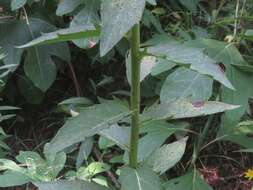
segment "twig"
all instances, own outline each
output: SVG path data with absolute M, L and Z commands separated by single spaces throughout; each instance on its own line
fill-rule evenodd
M 79 85 L 76 74 L 73 67 L 72 63 L 70 63 L 68 64 L 70 69 L 73 81 L 75 86 L 76 94 L 79 98 L 81 95 L 80 85 Z

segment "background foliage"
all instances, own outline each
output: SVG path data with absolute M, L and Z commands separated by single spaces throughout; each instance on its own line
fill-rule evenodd
M 41 190 L 56 189 L 84 189 L 95 190 L 112 189 L 135 190 L 143 189 L 152 190 L 170 190 L 235 189 L 252 189 L 252 182 L 244 178 L 244 171 L 252 167 L 252 141 L 253 53 L 252 49 L 253 33 L 253 0 L 247 0 L 127 0 L 50 0 L 0 0 L 0 93 L 1 97 L 0 160 L 0 187 L 7 189 L 16 186 L 33 189 L 35 186 Z M 128 166 L 128 158 L 130 147 L 130 117 L 132 113 L 129 107 L 131 80 L 130 30 L 137 22 L 141 22 L 141 131 L 138 152 L 139 166 L 134 169 Z

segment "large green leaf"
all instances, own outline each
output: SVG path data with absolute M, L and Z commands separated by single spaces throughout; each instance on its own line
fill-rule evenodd
M 52 84 L 55 81 L 56 77 L 57 70 L 55 65 L 51 58 L 50 59 L 50 54 L 47 53 L 50 52 L 50 48 L 49 48 L 42 50 L 40 47 L 40 51 L 37 47 L 35 47 L 30 50 L 29 50 L 25 59 L 24 70 L 26 75 L 34 84 L 34 85 L 42 91 L 45 92 Z
M 25 60 L 24 69 L 27 76 L 36 87 L 43 91 L 45 91 L 51 86 L 54 81 L 56 77 L 56 69 L 51 57 L 52 55 L 57 56 L 69 62 L 70 58 L 69 50 L 65 42 L 60 44 L 47 46 L 48 47 L 41 47 L 31 48 L 27 49 L 27 56 L 25 56 Z M 8 22 L 1 24 L 0 33 L 2 37 L 0 40 L 0 44 L 3 48 L 3 50 L 6 55 L 3 61 L 5 65 L 19 65 L 21 61 L 21 57 L 24 50 L 14 48 L 18 45 L 26 43 L 35 37 L 39 36 L 43 32 L 49 32 L 55 30 L 55 27 L 39 19 L 29 19 L 30 24 L 28 26 L 25 21 L 14 21 Z
M 59 4 L 56 11 L 56 15 L 61 16 L 62 16 L 69 13 L 73 12 L 77 7 L 83 3 L 84 3 L 84 0 L 61 0 Z
M 190 64 L 190 68 L 202 74 L 211 76 L 216 80 L 223 84 L 225 86 L 231 89 L 234 89 L 233 85 L 230 82 L 225 75 L 225 74 L 220 68 L 218 64 L 216 64 L 216 61 L 212 59 L 208 56 L 204 54 L 203 49 L 192 47 L 187 46 L 174 41 L 174 42 L 169 41 L 165 42 L 162 43 L 148 48 L 148 52 L 155 55 L 162 56 L 166 56 L 167 59 L 171 61 L 183 64 Z
M 45 151 L 48 153 L 55 153 L 60 151 L 67 147 L 79 142 L 83 141 L 85 137 L 93 136 L 94 135 L 116 123 L 121 119 L 131 114 L 127 107 L 118 101 L 106 101 L 104 103 L 86 108 L 82 110 L 78 116 L 73 118 L 68 119 L 64 125 L 58 132 L 51 142 L 46 146 Z
M 207 100 L 211 97 L 212 93 L 212 86 L 213 82 L 211 78 L 189 69 L 183 68 L 179 68 L 167 77 L 161 89 L 160 96 L 161 102 L 166 102 L 175 100 L 184 99 L 190 97 L 192 101 L 203 101 Z
M 49 44 L 57 43 L 58 42 L 69 41 L 77 39 L 82 39 L 86 38 L 99 36 L 100 32 L 99 28 L 98 28 L 91 30 L 86 30 L 86 27 L 82 26 L 76 26 L 78 27 L 74 27 L 63 29 L 58 30 L 54 32 L 48 33 L 43 33 L 42 36 L 37 38 L 38 39 L 33 40 L 26 44 L 17 47 L 20 48 L 25 48 L 38 45 Z
M 121 171 L 119 180 L 120 180 L 122 186 L 121 189 L 124 190 L 160 190 L 162 189 L 159 177 L 149 168 L 141 166 L 136 169 L 135 169 L 128 167 L 123 168 Z
M 230 90 L 226 88 L 222 88 L 221 95 L 222 97 L 222 101 L 230 104 L 241 105 L 241 107 L 232 111 L 228 111 L 223 115 L 221 127 L 219 133 L 220 136 L 226 135 L 225 140 L 230 140 L 234 142 L 238 143 L 246 147 L 251 146 L 252 142 L 252 138 L 247 137 L 247 139 L 243 133 L 240 138 L 238 133 L 235 137 L 234 134 L 234 129 L 239 125 L 237 125 L 241 118 L 249 107 L 248 102 L 249 97 L 253 96 L 253 90 L 252 86 L 253 76 L 250 72 L 246 72 L 239 68 L 250 65 L 245 61 L 240 53 L 234 45 L 209 39 L 199 39 L 201 40 L 192 41 L 189 45 L 201 48 L 205 48 L 209 56 L 214 58 L 216 61 L 221 62 L 225 65 L 228 79 L 232 82 L 236 90 L 234 91 Z M 243 139 L 243 140 L 238 139 Z
M 0 187 L 3 188 L 17 186 L 23 185 L 31 181 L 31 179 L 27 176 L 17 172 L 12 172 L 8 171 L 8 172 L 3 173 L 5 174 L 0 175 Z
M 41 183 L 35 183 L 35 184 L 39 189 L 40 190 L 75 190 L 108 190 L 108 188 L 104 187 L 94 183 L 83 181 L 75 180 L 71 181 L 67 181 L 64 180 L 55 182 Z
M 212 190 L 212 188 L 205 182 L 203 178 L 198 171 L 194 170 L 190 172 L 183 176 L 170 180 L 164 184 L 164 186 L 165 190 Z
M 148 160 L 148 163 L 152 166 L 154 171 L 159 173 L 162 174 L 174 166 L 179 162 L 183 155 L 185 151 L 187 138 L 183 138 L 185 139 L 182 139 L 173 143 L 164 145 L 160 148 L 156 150 Z
M 6 56 L 4 59 L 4 63 L 7 64 L 17 64 L 17 66 L 20 62 L 23 49 L 17 49 L 14 47 L 24 44 L 28 42 L 33 38 L 32 36 L 36 37 L 40 35 L 42 33 L 46 33 L 50 32 L 56 28 L 42 20 L 33 18 L 28 20 L 30 24 L 29 27 L 27 25 L 25 21 L 12 21 L 4 22 L 0 24 L 0 36 L 1 34 L 0 43 L 1 48 L 2 47 L 3 51 Z M 62 55 L 64 59 L 67 55 L 69 57 L 65 50 L 65 55 Z M 32 31 L 33 35 L 30 35 Z M 60 46 L 56 46 L 57 49 Z M 68 48 L 65 45 L 64 48 Z
M 210 101 L 204 102 L 201 101 L 193 102 L 186 99 L 185 100 L 173 101 L 165 103 L 160 104 L 156 104 L 152 106 L 148 109 L 144 111 L 143 115 L 148 118 L 151 119 L 157 120 L 164 119 L 178 119 L 194 117 L 209 115 L 235 109 L 239 108 L 241 106 L 238 106 L 227 104 L 220 102 Z
M 145 0 L 127 0 L 129 1 L 121 0 L 105 0 L 103 1 L 102 2 L 101 12 L 102 22 L 102 28 L 100 48 L 100 52 L 101 56 L 103 56 L 111 50 L 124 36 L 131 28 L 141 20 L 142 15 L 145 5 Z

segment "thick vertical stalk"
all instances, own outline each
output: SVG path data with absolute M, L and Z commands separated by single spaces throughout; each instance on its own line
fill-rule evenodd
M 131 120 L 131 141 L 130 146 L 129 163 L 131 167 L 136 168 L 138 163 L 137 153 L 138 151 L 139 130 L 140 126 L 140 121 L 139 117 L 140 111 L 140 28 L 139 24 L 137 24 L 132 28 L 131 35 L 131 43 L 130 41 L 131 47 L 131 109 L 132 113 Z

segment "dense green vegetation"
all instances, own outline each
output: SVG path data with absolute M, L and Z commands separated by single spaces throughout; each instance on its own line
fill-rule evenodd
M 253 127 L 253 52 L 252 48 L 253 36 L 253 0 L 0 0 L 0 90 L 1 94 L 0 163 L 0 189 L 30 189 L 49 190 L 53 189 L 72 190 L 212 190 L 252 190 L 253 182 L 252 159 L 253 145 L 252 141 Z

